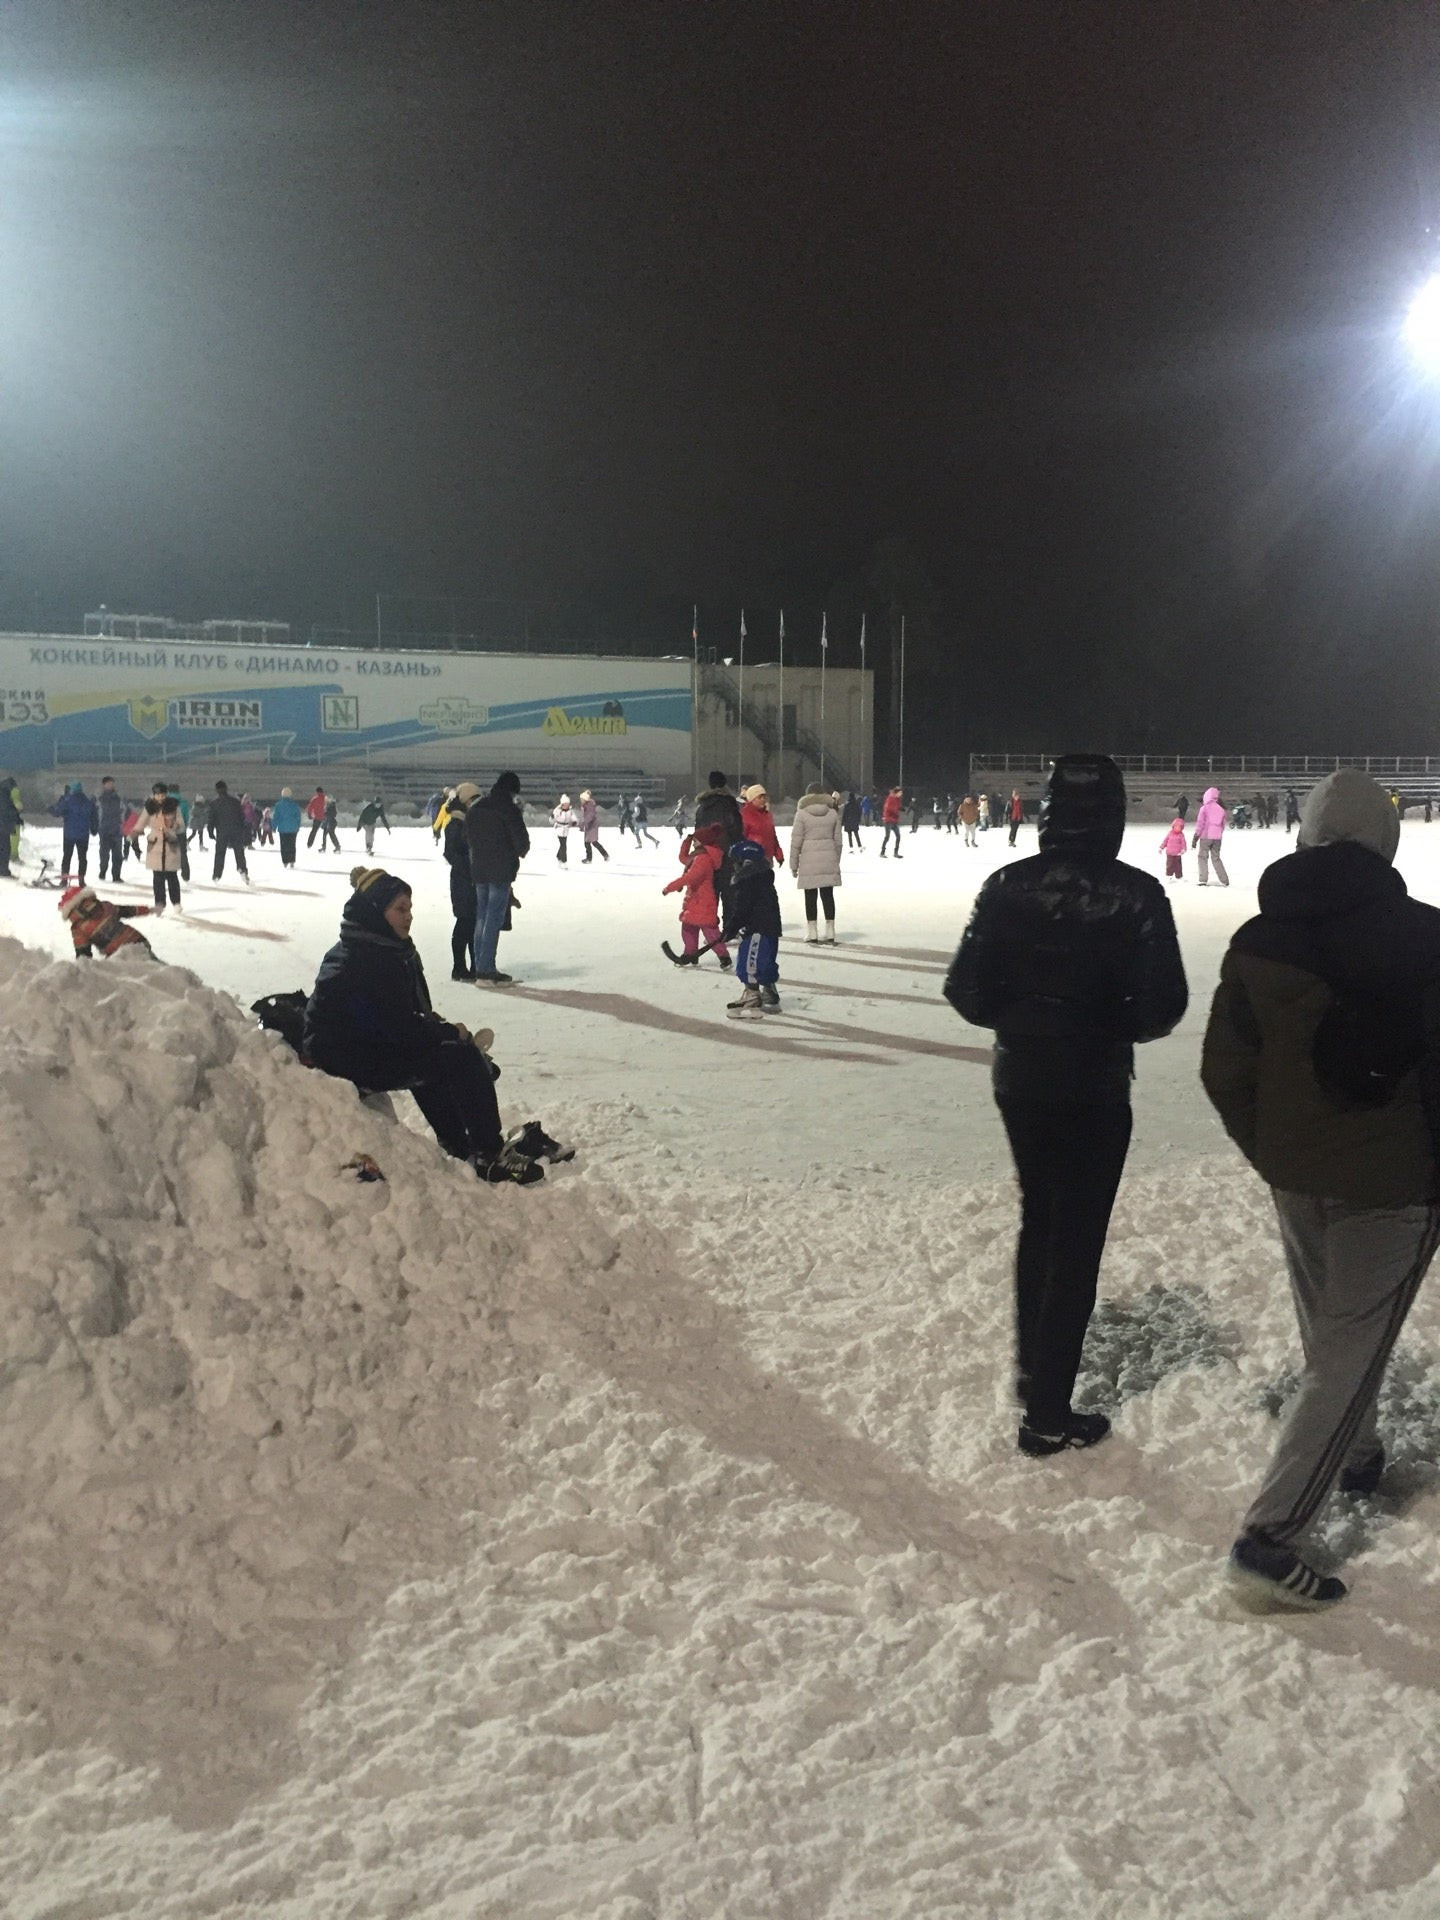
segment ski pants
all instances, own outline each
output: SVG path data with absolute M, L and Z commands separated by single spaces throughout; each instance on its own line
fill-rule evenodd
M 1440 1205 L 1372 1209 L 1276 1190 L 1274 1194 L 1304 1357 L 1299 1390 L 1289 1408 L 1269 1471 L 1243 1523 L 1245 1531 L 1287 1544 L 1302 1536 L 1318 1514 L 1342 1469 L 1372 1456 L 1377 1449 L 1376 1402 L 1388 1359 L 1440 1240 Z
M 775 986 L 778 981 L 778 941 L 775 937 L 752 932 L 743 934 L 737 953 L 736 964 L 736 977 L 745 986 Z
M 86 877 L 88 858 L 89 835 L 74 837 L 67 831 L 62 833 L 62 854 L 61 871 L 62 877 L 68 877 L 73 857 L 77 863 L 78 880 L 83 884 Z
M 1021 1185 L 1022 1217 L 1016 1260 L 1017 1387 L 1030 1419 L 1042 1427 L 1059 1421 L 1069 1410 L 1087 1327 L 1094 1307 L 1099 1267 L 1131 1134 L 1130 1106 L 1047 1106 L 1036 1101 L 1004 1101 L 999 1104 Z
M 215 881 L 220 880 L 223 874 L 227 852 L 233 853 L 237 872 L 243 876 L 248 874 L 243 840 L 230 840 L 217 835 L 214 839 L 214 854 L 213 877 Z
M 491 1070 L 480 1050 L 456 1032 L 453 1039 L 445 1039 L 419 1075 L 370 1077 L 354 1083 L 364 1091 L 410 1090 L 445 1153 L 454 1157 L 491 1159 L 501 1148 L 503 1136 Z M 338 1077 L 354 1078 L 349 1072 Z
M 103 882 L 108 877 L 116 881 L 120 881 L 124 852 L 123 835 L 116 833 L 101 833 L 99 837 L 99 879 Z
M 1178 854 L 1166 854 L 1166 878 L 1183 879 L 1183 856 Z
M 886 823 L 882 837 L 881 858 L 885 857 L 891 834 L 894 834 L 895 846 L 895 858 L 903 857 L 900 853 L 900 828 L 898 823 Z
M 697 953 L 702 945 L 712 945 L 723 965 L 729 966 L 728 947 L 722 942 L 718 923 L 701 927 L 682 922 L 682 949 L 687 954 Z
M 1220 856 L 1220 839 L 1199 838 L 1198 843 L 1198 852 L 1199 884 L 1204 885 L 1208 884 L 1208 862 L 1213 862 L 1217 881 L 1224 886 L 1228 886 L 1228 876 Z
M 476 903 L 473 942 L 474 963 L 477 976 L 495 973 L 498 942 L 509 906 L 510 882 L 494 883 L 478 882 L 475 887 Z

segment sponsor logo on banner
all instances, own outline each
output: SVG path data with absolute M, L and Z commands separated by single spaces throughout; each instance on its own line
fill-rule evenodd
M 601 735 L 624 735 L 628 730 L 628 725 L 618 702 L 606 702 L 611 711 L 596 715 L 571 716 L 563 707 L 550 706 L 540 730 L 548 736 Z
M 133 729 L 148 738 L 153 738 L 171 725 L 181 729 L 211 731 L 260 730 L 262 726 L 263 702 L 259 699 L 209 696 L 171 699 L 149 695 L 131 699 L 128 704 L 130 723 Z
M 359 696 L 326 694 L 322 696 L 321 708 L 322 718 L 322 730 L 328 732 L 356 732 L 360 729 L 359 706 Z
M 165 730 L 169 720 L 168 703 L 163 699 L 153 696 L 143 696 L 129 700 L 129 716 L 131 727 L 145 737 L 150 738 Z
M 462 734 L 488 727 L 490 720 L 489 705 L 472 702 L 465 697 L 447 696 L 421 706 L 418 711 L 418 717 L 422 725 L 442 733 Z

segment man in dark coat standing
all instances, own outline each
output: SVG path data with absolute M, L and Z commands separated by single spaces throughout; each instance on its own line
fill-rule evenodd
M 1110 1431 L 1103 1414 L 1073 1411 L 1071 1402 L 1111 1213 L 1130 1139 L 1134 1044 L 1168 1034 L 1184 1015 L 1188 993 L 1170 908 L 1159 881 L 1117 859 L 1126 821 L 1126 796 L 1120 769 L 1105 755 L 1068 755 L 1055 761 L 1040 812 L 1038 854 L 999 869 L 984 883 L 947 979 L 945 995 L 966 1020 L 996 1030 L 993 1089 L 1010 1140 L 1022 1192 L 1022 1221 L 1016 1263 L 1017 1389 L 1025 1409 L 1017 1437 L 1021 1451 L 1036 1456 L 1093 1445 Z
M 1230 1575 L 1244 1597 L 1267 1607 L 1318 1611 L 1345 1597 L 1346 1585 L 1307 1564 L 1305 1538 L 1335 1485 L 1350 1495 L 1374 1492 L 1386 1462 L 1376 1423 L 1376 1401 L 1388 1359 L 1440 1239 L 1440 910 L 1412 899 L 1392 864 L 1400 836 L 1396 809 L 1378 785 L 1356 769 L 1341 769 L 1312 789 L 1301 812 L 1298 848 L 1269 867 L 1259 883 L 1259 914 L 1236 931 L 1223 963 L 1201 1055 L 1203 1084 L 1233 1140 L 1273 1191 L 1305 1364 L 1270 1467 L 1230 1553 Z
M 218 882 L 223 874 L 227 851 L 233 853 L 237 871 L 247 885 L 253 884 L 248 873 L 245 852 L 246 829 L 241 801 L 229 792 L 225 780 L 215 782 L 215 797 L 209 807 L 209 821 L 214 847 L 213 879 Z
M 739 801 L 729 788 L 724 771 L 713 770 L 708 774 L 708 788 L 696 798 L 694 824 L 696 830 L 715 823 L 722 827 L 724 836 L 722 851 L 728 853 L 729 848 L 746 837 Z
M 498 940 L 506 919 L 514 879 L 530 845 L 519 802 L 520 779 L 512 770 L 501 774 L 488 794 L 470 804 L 466 814 L 466 829 L 476 910 L 473 950 L 476 981 L 494 985 L 510 985 L 513 977 L 496 970 Z
M 477 900 L 470 865 L 467 819 L 469 806 L 480 799 L 480 789 L 472 782 L 462 782 L 455 789 L 448 802 L 446 822 L 443 831 L 443 853 L 450 870 L 450 895 L 454 923 L 452 931 L 452 980 L 473 982 L 475 978 L 473 945 L 475 933 Z

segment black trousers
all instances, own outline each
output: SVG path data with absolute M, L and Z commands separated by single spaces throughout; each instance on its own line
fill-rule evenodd
M 834 888 L 828 887 L 804 888 L 803 893 L 805 911 L 807 922 L 812 922 L 816 920 L 817 897 L 823 908 L 826 920 L 832 922 L 835 918 Z
M 280 833 L 278 837 L 282 862 L 283 867 L 294 867 L 296 860 L 296 833 Z
M 1131 1134 L 1132 1118 L 1130 1107 L 1063 1107 L 1005 1100 L 999 1103 L 1022 1190 L 1022 1219 L 1016 1262 L 1017 1387 L 1029 1418 L 1039 1426 L 1061 1418 L 1069 1409 L 1087 1328 L 1095 1303 L 1098 1271 Z
M 78 878 L 81 883 L 85 883 L 88 859 L 89 836 L 73 837 L 67 832 L 62 832 L 62 856 L 61 871 L 62 877 L 68 877 L 73 856 L 77 863 Z
M 108 877 L 120 881 L 124 850 L 123 837 L 118 832 L 113 834 L 102 832 L 99 836 L 99 877 L 102 882 Z
M 452 971 L 459 973 L 464 973 L 473 978 L 474 973 L 473 943 L 476 917 L 473 907 L 464 911 L 455 913 L 452 934 Z
M 180 874 L 174 870 L 152 871 L 151 877 L 155 907 L 163 907 L 166 902 L 167 891 L 170 903 L 178 906 L 181 900 L 180 883 Z
M 1020 822 L 1012 819 L 1009 829 L 1009 845 L 1013 847 L 1016 843 Z
M 246 875 L 247 869 L 243 840 L 231 841 L 216 835 L 214 839 L 214 855 L 213 878 L 216 882 L 222 877 L 227 853 L 232 853 L 237 871 L 242 875 Z
M 454 1040 L 443 1043 L 418 1075 L 409 1071 L 396 1076 L 368 1073 L 360 1075 L 318 1062 L 324 1070 L 351 1080 L 368 1091 L 410 1090 L 445 1153 L 458 1158 L 492 1158 L 501 1148 L 503 1136 L 493 1078 L 481 1051 L 456 1033 Z

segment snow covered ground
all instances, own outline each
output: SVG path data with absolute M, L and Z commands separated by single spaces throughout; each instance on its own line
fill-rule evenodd
M 723 1019 L 726 975 L 671 969 L 673 840 L 562 871 L 539 833 L 500 960 L 524 982 L 506 994 L 450 983 L 446 873 L 424 830 L 400 829 L 376 857 L 415 882 L 418 938 L 439 1008 L 496 1030 L 506 1118 L 540 1117 L 581 1152 L 533 1192 L 497 1191 L 295 1061 L 236 1004 L 311 981 L 360 856 L 253 857 L 257 887 L 192 885 L 183 915 L 143 924 L 161 958 L 76 965 L 52 894 L 0 883 L 0 1220 L 7 1246 L 0 1334 L 0 1909 L 23 1920 L 420 1915 L 429 1920 L 918 1920 L 918 1916 L 1406 1916 L 1440 1914 L 1439 1376 L 1435 1288 L 1421 1295 L 1385 1398 L 1395 1469 L 1386 1498 L 1333 1510 L 1328 1542 L 1349 1560 L 1353 1599 L 1327 1617 L 1260 1621 L 1236 1609 L 1218 1569 L 1268 1451 L 1294 1338 L 1267 1198 L 1225 1141 L 1196 1081 L 1199 1039 L 1221 952 L 1283 835 L 1227 836 L 1231 889 L 1175 889 L 1193 1008 L 1178 1034 L 1141 1052 L 1136 1131 L 1087 1352 L 1086 1396 L 1116 1413 L 1116 1437 L 1090 1456 L 1021 1459 L 1006 1391 L 1015 1197 L 983 1045 L 938 996 L 977 883 L 1008 850 L 906 831 L 904 871 L 868 851 L 846 861 L 838 951 L 782 947 L 783 1017 L 742 1028 Z M 1415 892 L 1440 899 L 1440 830 L 1406 824 L 1400 863 Z M 388 1181 L 360 1186 L 340 1164 L 363 1149 Z M 1157 871 L 1155 827 L 1126 852 Z

